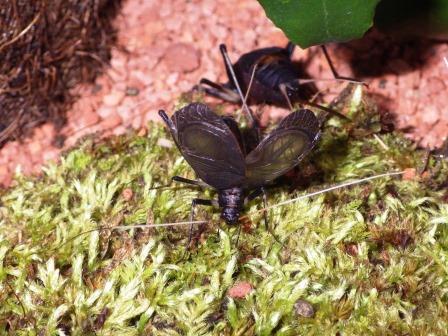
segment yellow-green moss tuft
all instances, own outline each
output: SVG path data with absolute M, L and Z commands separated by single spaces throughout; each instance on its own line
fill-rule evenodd
M 187 226 L 154 229 L 106 230 L 116 226 L 183 221 L 188 219 L 191 199 L 197 195 L 214 196 L 214 192 L 182 187 L 153 190 L 152 187 L 167 184 L 173 174 L 193 178 L 194 174 L 179 154 L 176 146 L 164 147 L 170 137 L 160 126 L 153 124 L 147 137 L 129 135 L 101 141 L 89 139 L 66 155 L 60 164 L 47 166 L 41 178 L 17 177 L 17 186 L 1 192 L 0 207 L 0 329 L 2 334 L 27 335 L 274 335 L 429 335 L 445 335 L 448 328 L 448 206 L 446 202 L 447 163 L 430 159 L 425 175 L 414 179 L 386 178 L 301 200 L 286 206 L 271 209 L 268 214 L 272 233 L 265 230 L 259 199 L 252 201 L 246 209 L 247 217 L 237 246 L 237 228 L 222 224 L 217 210 L 200 208 L 195 218 L 208 220 L 208 224 L 195 228 L 194 247 L 189 256 L 182 259 L 188 234 Z M 420 168 L 425 155 L 397 133 L 381 134 L 378 116 L 359 112 L 355 123 L 329 123 L 318 147 L 292 179 L 294 187 L 277 187 L 269 191 L 269 205 L 345 180 L 414 167 Z M 254 290 L 244 299 L 231 298 L 226 294 L 229 288 L 237 281 L 251 282 Z M 294 305 L 299 299 L 312 305 L 315 315 L 307 317 L 297 314 Z

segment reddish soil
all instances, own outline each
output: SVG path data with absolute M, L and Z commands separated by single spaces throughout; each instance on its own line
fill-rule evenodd
M 60 151 L 73 145 L 81 136 L 100 131 L 103 135 L 124 133 L 129 127 L 143 132 L 148 120 L 158 120 L 157 111 L 162 108 L 171 112 L 177 99 L 183 93 L 189 91 L 203 76 L 213 80 L 226 81 L 224 68 L 218 47 L 219 43 L 226 43 L 231 57 L 234 61 L 243 53 L 255 48 L 287 44 L 287 38 L 265 16 L 262 7 L 254 0 L 195 0 L 187 2 L 182 0 L 171 0 L 162 2 L 139 0 L 127 0 L 117 20 L 119 30 L 118 45 L 113 51 L 110 67 L 105 75 L 97 79 L 96 84 L 75 89 L 80 98 L 68 114 L 68 123 L 62 132 L 66 139 L 62 149 L 56 147 L 61 137 L 54 138 L 55 134 L 53 126 L 49 124 L 39 127 L 31 138 L 6 144 L 0 152 L 0 184 L 9 185 L 13 173 L 19 169 L 25 174 L 38 173 L 45 162 L 58 159 Z M 448 133 L 448 114 L 446 94 L 448 69 L 443 57 L 448 56 L 448 46 L 444 44 L 431 45 L 423 44 L 424 53 L 418 52 L 423 49 L 421 44 L 397 45 L 388 40 L 383 47 L 376 33 L 366 42 L 357 42 L 329 48 L 339 73 L 365 79 L 370 85 L 367 91 L 376 98 L 381 108 L 395 114 L 397 127 L 403 129 L 423 146 L 433 147 L 441 144 Z M 331 73 L 318 47 L 304 51 L 297 48 L 294 57 L 305 62 L 309 75 L 315 78 L 331 78 Z M 342 84 L 324 83 L 318 89 L 329 88 L 330 93 L 324 99 L 339 91 Z M 288 112 L 277 109 L 269 109 L 269 116 L 274 117 Z

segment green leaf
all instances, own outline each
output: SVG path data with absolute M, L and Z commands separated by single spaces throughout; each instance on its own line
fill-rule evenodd
M 267 15 L 287 36 L 294 43 L 304 48 L 314 45 L 324 44 L 330 42 L 340 42 L 362 37 L 365 32 L 372 26 L 375 7 L 380 0 L 258 0 L 265 10 Z

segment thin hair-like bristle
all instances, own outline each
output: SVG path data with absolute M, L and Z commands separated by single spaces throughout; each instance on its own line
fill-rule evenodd
M 247 104 L 247 102 L 250 92 L 253 82 L 253 81 L 255 77 L 255 73 L 258 67 L 258 63 L 255 63 L 253 67 L 249 83 L 246 93 L 245 97 L 244 98 L 245 103 Z
M 205 224 L 208 222 L 203 220 L 201 221 L 192 221 L 176 222 L 156 224 L 152 224 L 130 225 L 123 225 L 112 227 L 100 227 L 88 230 L 75 235 L 67 239 L 67 240 L 56 247 L 52 250 L 56 250 L 82 236 L 89 233 L 97 231 L 107 231 L 122 230 L 139 229 L 137 228 L 144 229 L 151 228 L 166 227 L 173 226 L 194 225 Z
M 391 172 L 372 176 L 360 179 L 353 180 L 349 181 L 339 184 L 314 192 L 307 194 L 285 201 L 278 203 L 256 211 L 252 212 L 247 215 L 249 215 L 261 212 L 275 208 L 293 203 L 303 199 L 318 195 L 323 194 L 327 192 L 346 187 L 359 184 L 373 180 L 385 177 L 400 175 L 404 174 L 404 170 L 399 172 Z
M 138 228 L 144 229 L 149 228 L 167 227 L 172 226 L 193 225 L 195 225 L 204 224 L 208 222 L 203 220 L 201 221 L 195 221 L 175 222 L 170 223 L 152 224 L 131 225 L 114 226 L 116 227 L 110 228 L 108 229 L 112 230 L 126 230 Z
M 220 47 L 221 52 L 231 75 L 232 79 L 234 83 L 241 100 L 242 100 L 242 106 L 246 113 L 248 117 L 251 124 L 255 124 L 257 122 L 250 109 L 247 103 L 240 86 L 231 61 L 228 55 L 227 50 L 224 44 L 221 44 Z

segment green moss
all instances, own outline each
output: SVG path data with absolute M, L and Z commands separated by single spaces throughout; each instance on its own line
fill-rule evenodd
M 199 207 L 196 218 L 209 222 L 195 229 L 195 246 L 187 257 L 183 257 L 188 231 L 188 226 L 123 230 L 106 230 L 116 226 L 175 222 L 188 220 L 191 199 L 199 195 L 214 196 L 213 192 L 182 187 L 159 189 L 150 188 L 168 183 L 171 176 L 178 175 L 193 178 L 194 174 L 173 146 L 169 148 L 159 145 L 159 140 L 171 138 L 159 125 L 152 125 L 148 137 L 129 135 L 100 141 L 90 138 L 65 156 L 60 165 L 49 165 L 40 178 L 17 177 L 17 186 L 1 192 L 0 225 L 0 329 L 3 334 L 26 335 L 94 335 L 273 335 L 368 335 L 445 335 L 448 328 L 448 206 L 446 200 L 447 164 L 430 159 L 426 177 L 412 180 L 386 178 L 304 199 L 285 206 L 271 208 L 268 213 L 271 232 L 265 230 L 259 198 L 248 204 L 242 232 L 237 246 L 237 228 L 222 223 L 216 210 Z M 319 146 L 295 175 L 296 188 L 278 187 L 269 191 L 268 203 L 272 205 L 341 181 L 412 167 L 421 167 L 424 153 L 415 150 L 414 145 L 397 133 L 379 134 L 379 118 L 374 114 L 361 111 L 355 114 L 355 122 L 348 124 L 332 121 L 327 126 Z M 227 290 L 237 281 L 249 281 L 255 289 L 244 299 L 230 299 Z M 299 298 L 311 303 L 315 311 L 313 318 L 295 314 L 294 304 Z

